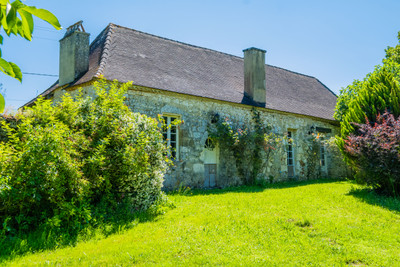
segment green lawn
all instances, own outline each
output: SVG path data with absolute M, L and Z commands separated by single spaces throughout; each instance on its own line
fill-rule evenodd
M 10 262 L 1 262 L 12 265 L 69 265 L 84 266 L 119 265 L 128 266 L 133 264 L 142 265 L 284 265 L 294 266 L 313 265 L 341 266 L 345 265 L 400 266 L 400 201 L 395 199 L 379 197 L 348 182 L 319 181 L 294 183 L 277 184 L 265 189 L 257 187 L 244 187 L 225 190 L 193 191 L 191 195 L 171 195 L 170 197 L 177 207 L 152 220 L 138 224 L 131 229 L 102 239 L 80 242 L 74 247 L 44 251 L 16 257 Z

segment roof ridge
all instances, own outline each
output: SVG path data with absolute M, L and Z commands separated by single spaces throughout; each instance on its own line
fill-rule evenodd
M 106 37 L 104 43 L 103 49 L 101 55 L 99 66 L 95 75 L 93 76 L 95 77 L 99 77 L 103 74 L 109 55 L 110 48 L 112 40 L 112 35 L 114 32 L 115 24 L 109 23 L 105 29 L 106 32 L 107 30 Z M 95 43 L 96 39 L 91 43 Z M 101 34 L 98 36 L 99 37 Z
M 238 56 L 212 49 L 195 45 L 179 41 L 149 33 L 123 26 L 112 23 L 108 24 L 111 25 L 115 27 L 121 28 L 133 31 L 142 34 L 154 37 L 160 39 L 170 41 L 176 43 L 182 44 L 191 47 L 201 49 L 225 55 L 236 58 L 242 60 L 245 58 Z M 280 69 L 300 75 L 316 79 L 314 76 L 309 75 L 297 72 L 280 67 L 274 65 L 266 64 L 264 65 Z
M 150 36 L 160 39 L 166 40 L 169 41 L 176 43 L 182 44 L 190 47 L 197 48 L 205 50 L 212 52 L 214 52 L 232 57 L 243 60 L 243 58 L 235 55 L 230 54 L 216 50 L 208 48 L 195 45 L 183 42 L 160 36 L 158 36 L 154 34 L 147 33 L 139 30 L 134 29 L 124 26 L 118 25 L 111 23 L 113 26 L 117 27 L 122 28 L 136 32 Z

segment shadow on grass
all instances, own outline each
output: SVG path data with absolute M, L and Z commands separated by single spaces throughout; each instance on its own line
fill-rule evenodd
M 387 209 L 391 211 L 400 212 L 400 198 L 398 198 L 387 196 L 377 194 L 377 193 L 370 188 L 352 188 L 348 194 L 361 200 L 362 201 L 371 205 L 375 205 Z
M 29 233 L 22 233 L 11 236 L 0 236 L 0 265 L 6 261 L 11 261 L 17 257 L 30 253 L 35 253 L 48 250 L 52 250 L 71 246 L 75 246 L 78 242 L 102 239 L 114 234 L 122 233 L 132 228 L 141 223 L 155 220 L 167 210 L 173 207 L 173 204 L 163 206 L 159 206 L 146 212 L 137 212 L 133 213 L 121 212 L 117 214 L 108 215 L 108 218 L 96 218 L 93 223 L 87 225 L 80 229 L 64 229 L 62 230 L 43 226 L 37 230 Z
M 310 185 L 315 184 L 322 184 L 343 181 L 345 180 L 333 179 L 317 179 L 319 180 L 291 181 L 280 182 L 269 184 L 264 185 L 266 186 L 245 186 L 233 187 L 221 189 L 195 189 L 191 190 L 191 193 L 187 196 L 206 195 L 215 195 L 229 193 L 259 193 L 264 191 L 268 189 L 281 189 L 297 187 Z

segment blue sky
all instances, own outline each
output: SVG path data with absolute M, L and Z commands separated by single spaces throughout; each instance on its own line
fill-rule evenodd
M 392 0 L 304 1 L 278 0 L 232 0 L 228 1 L 218 0 L 185 1 L 171 0 L 92 1 L 72 0 L 64 1 L 26 0 L 26 4 L 47 9 L 57 16 L 64 29 L 80 20 L 84 21 L 85 30 L 90 33 L 92 41 L 110 22 L 149 33 L 191 44 L 208 48 L 242 57 L 242 50 L 253 46 L 267 50 L 265 63 L 316 77 L 336 94 L 355 79 L 361 79 L 377 65 L 381 63 L 385 47 L 397 45 L 397 33 L 400 29 L 400 1 Z M 33 42 L 29 42 L 17 37 L 5 38 L 2 48 L 4 58 L 19 65 L 23 72 L 58 75 L 59 41 L 66 31 L 56 31 L 43 21 L 36 20 Z M 38 76 L 25 74 L 22 83 L 0 74 L 0 82 L 6 97 L 6 106 L 16 109 L 43 91 L 56 81 L 57 77 Z

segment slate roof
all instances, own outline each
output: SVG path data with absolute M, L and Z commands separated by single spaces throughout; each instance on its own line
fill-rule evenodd
M 133 84 L 152 88 L 225 101 L 250 105 L 258 105 L 244 94 L 244 73 L 243 58 L 208 49 L 195 46 L 156 36 L 113 24 L 109 24 L 90 45 L 89 70 L 70 86 L 81 84 L 101 75 L 110 80 L 116 79 L 122 82 L 133 81 Z M 266 101 L 265 108 L 332 120 L 337 96 L 316 78 L 266 64 Z M 41 94 L 50 95 L 58 86 L 57 82 Z M 33 103 L 35 99 L 26 104 L 27 105 Z

